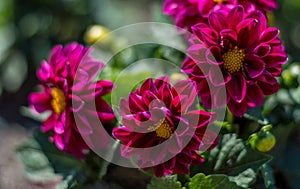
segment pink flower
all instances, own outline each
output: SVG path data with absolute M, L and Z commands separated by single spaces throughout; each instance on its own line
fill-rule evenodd
M 196 152 L 200 150 L 212 149 L 217 143 L 217 134 L 206 127 L 213 120 L 214 114 L 200 110 L 189 110 L 194 108 L 194 103 L 197 93 L 194 89 L 194 83 L 187 80 L 180 81 L 171 87 L 168 77 L 162 77 L 155 80 L 147 79 L 140 87 L 130 94 L 128 99 L 122 99 L 120 105 L 122 117 L 122 127 L 113 129 L 113 135 L 122 142 L 121 152 L 122 156 L 127 157 L 138 156 L 138 165 L 142 168 L 146 170 L 150 167 L 154 167 L 154 174 L 159 177 L 169 174 L 175 174 L 179 173 L 184 174 L 189 174 L 189 164 L 197 165 L 205 160 Z M 153 149 L 149 149 L 149 147 L 157 147 Z
M 197 23 L 206 23 L 207 19 L 202 16 L 199 12 L 198 5 L 198 0 L 166 0 L 164 5 L 163 12 L 168 15 L 170 15 L 175 22 L 175 25 L 181 28 L 188 29 L 186 30 L 191 30 L 191 26 L 195 25 Z
M 95 82 L 94 81 L 100 70 L 104 67 L 103 63 L 96 61 L 88 55 L 90 50 L 76 43 L 72 43 L 64 48 L 61 45 L 54 47 L 50 56 L 49 63 L 43 60 L 37 74 L 41 82 L 43 90 L 41 93 L 32 93 L 28 98 L 33 109 L 40 113 L 47 111 L 51 112 L 49 118 L 44 121 L 41 128 L 43 132 L 50 132 L 52 135 L 51 139 L 59 149 L 71 154 L 79 158 L 85 158 L 84 150 L 90 149 L 83 139 L 82 135 L 88 135 L 91 141 L 94 136 L 90 133 L 97 134 L 103 143 L 98 145 L 105 145 L 105 141 L 107 140 L 107 136 L 103 134 L 104 128 L 91 127 L 91 120 L 100 119 L 103 124 L 107 124 L 115 118 L 111 107 L 100 97 L 112 91 L 113 83 L 109 81 L 102 80 Z M 89 109 L 93 103 L 96 103 L 96 110 Z M 78 116 L 78 120 L 74 120 L 74 112 Z
M 198 24 L 192 27 L 194 35 L 190 40 L 192 45 L 188 50 L 190 57 L 185 60 L 182 66 L 183 72 L 189 74 L 190 78 L 197 83 L 199 94 L 204 105 L 209 108 L 213 105 L 217 107 L 225 106 L 220 99 L 224 98 L 219 96 L 219 88 L 225 84 L 228 96 L 226 102 L 229 109 L 236 116 L 242 116 L 249 108 L 262 105 L 264 101 L 264 95 L 270 95 L 274 93 L 279 89 L 279 85 L 275 77 L 280 76 L 282 70 L 281 65 L 287 61 L 287 57 L 282 44 L 278 37 L 279 33 L 279 29 L 272 27 L 267 27 L 267 22 L 265 16 L 259 11 L 253 11 L 246 14 L 242 6 L 237 6 L 228 11 L 221 10 L 211 13 L 208 18 L 209 24 Z M 217 74 L 216 70 L 221 70 L 224 76 Z
M 227 9 L 237 5 L 243 5 L 247 11 L 251 11 L 255 9 L 260 10 L 265 13 L 266 12 L 276 10 L 277 6 L 276 0 L 165 0 L 163 12 L 166 14 L 171 16 L 175 22 L 176 26 L 190 30 L 192 26 L 198 23 L 207 23 L 207 18 L 210 13 L 217 10 L 222 9 Z

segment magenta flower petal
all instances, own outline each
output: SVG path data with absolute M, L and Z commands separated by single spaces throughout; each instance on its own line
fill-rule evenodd
M 191 59 L 192 58 L 194 60 L 203 60 L 206 56 L 207 47 L 206 49 L 205 46 L 206 45 L 200 44 L 195 44 L 191 45 L 188 49 L 187 52 Z M 186 63 L 191 63 L 188 58 Z M 194 66 L 194 64 L 190 64 L 193 66 Z M 200 63 L 202 62 L 197 62 Z M 188 66 L 187 64 L 186 66 Z
M 228 95 L 225 101 L 223 98 L 220 97 L 225 96 L 224 93 L 224 89 L 220 87 L 216 89 L 214 89 L 213 102 L 211 102 L 215 105 L 213 106 L 219 108 L 226 106 L 226 105 L 228 102 L 230 98 L 229 97 Z
M 51 72 L 49 64 L 45 61 L 42 61 L 41 64 L 40 68 L 38 70 L 37 75 L 39 79 L 43 82 L 47 82 L 50 77 Z
M 53 129 L 53 128 L 56 123 L 57 118 L 58 120 L 58 115 L 54 114 L 51 114 L 42 124 L 41 130 L 44 132 L 47 132 Z
M 286 54 L 282 53 L 270 53 L 270 54 L 262 59 L 266 62 L 267 62 L 266 67 L 268 68 L 278 66 L 280 66 L 286 62 L 287 62 L 287 58 Z
M 259 33 L 257 32 L 258 30 L 259 25 L 255 19 L 251 19 L 249 18 L 250 19 L 246 19 L 241 22 L 240 23 L 237 27 L 238 39 L 238 47 L 241 48 L 249 50 L 253 48 L 253 45 L 255 45 L 258 39 Z
M 226 74 L 225 79 L 224 77 L 220 72 L 219 68 L 216 66 L 212 66 L 210 70 L 209 71 L 208 75 L 210 80 L 214 86 L 221 86 L 228 82 L 231 78 L 231 75 L 230 74 Z
M 65 146 L 63 141 L 61 135 L 55 134 L 53 138 L 53 139 L 55 143 L 58 148 L 58 149 L 63 150 L 65 149 Z
M 209 14 L 208 19 L 209 25 L 213 28 L 218 32 L 219 32 L 224 28 L 224 24 L 226 24 L 226 20 L 224 16 L 226 16 L 220 11 L 218 12 L 211 12 L 213 13 Z
M 264 74 L 260 76 L 259 76 L 258 80 L 259 78 L 258 84 L 263 92 L 265 96 L 266 95 L 270 95 L 276 93 L 279 89 L 280 87 L 276 79 L 269 74 Z
M 38 112 L 41 113 L 47 110 L 53 109 L 52 108 L 50 104 L 51 104 L 51 98 L 52 98 L 49 94 L 45 93 L 32 93 L 29 97 L 29 101 L 34 109 Z
M 200 15 L 208 15 L 215 5 L 215 2 L 210 0 L 202 0 L 201 4 L 199 1 L 198 6 L 198 7 Z
M 219 65 L 223 63 L 221 60 L 221 49 L 217 46 L 212 46 L 208 48 L 205 54 L 206 59 L 209 63 L 217 65 Z
M 248 108 L 249 108 L 247 104 L 243 101 L 239 103 L 234 101 L 231 99 L 228 103 L 227 105 L 233 115 L 240 117 L 242 117 L 246 112 Z
M 213 45 L 217 45 L 217 43 L 219 36 L 217 32 L 213 29 L 209 28 L 206 24 L 201 24 L 203 23 L 195 25 L 192 28 L 193 33 L 197 36 L 200 41 L 204 41 L 203 42 L 210 46 Z
M 221 20 L 227 17 L 233 22 L 230 25 L 230 29 L 236 26 L 240 22 L 239 18 L 243 18 L 243 12 L 249 13 L 258 10 L 264 14 L 267 12 L 277 9 L 277 5 L 276 0 L 226 0 L 218 2 L 213 0 L 166 0 L 164 4 L 163 11 L 165 14 L 170 15 L 175 22 L 176 26 L 190 30 L 192 26 L 198 23 L 207 23 L 209 15 L 217 11 L 221 12 L 230 10 L 233 6 L 234 7 L 240 6 L 230 13 L 230 16 L 224 16 Z M 244 7 L 245 11 L 240 9 Z M 226 22 L 230 22 L 229 20 Z
M 164 84 L 166 85 L 162 85 L 158 91 L 158 93 L 157 97 L 162 100 L 165 104 L 166 106 L 170 106 L 171 102 L 173 98 L 173 96 L 168 85 Z
M 264 99 L 264 95 L 262 91 L 258 85 L 254 83 L 250 83 L 250 81 L 247 85 L 247 86 L 249 93 L 247 94 L 248 102 L 248 106 L 253 107 L 263 105 Z
M 81 69 L 77 70 L 77 74 L 76 78 L 75 83 L 72 87 L 72 90 L 77 92 L 78 91 L 82 91 L 87 84 L 89 79 L 88 73 L 84 70 Z
M 228 28 L 231 29 L 235 30 L 237 25 L 243 20 L 244 16 L 244 10 L 242 6 L 237 6 L 235 7 L 229 12 L 227 17 L 228 21 L 227 20 L 228 26 Z
M 65 115 L 64 115 L 60 117 L 62 118 L 61 119 L 55 123 L 54 127 L 54 131 L 56 134 L 60 134 L 59 135 L 64 133 L 65 128 L 65 124 L 66 120 L 65 119 Z
M 255 78 L 261 74 L 262 74 L 265 68 L 265 64 L 264 61 L 260 60 L 258 56 L 257 58 L 255 55 L 246 55 L 245 59 L 245 63 L 246 62 L 244 67 L 248 74 L 251 78 Z
M 96 87 L 101 89 L 101 91 L 99 93 L 100 96 L 102 96 L 106 95 L 111 92 L 114 86 L 114 83 L 110 81 L 106 80 L 100 80 L 96 82 L 97 86 Z
M 244 98 L 246 94 L 247 88 L 246 81 L 243 75 L 241 74 L 236 74 L 227 84 L 228 92 L 232 99 L 237 102 L 240 103 Z
M 142 100 L 142 96 L 141 96 L 136 93 L 131 93 L 129 96 L 129 105 L 131 112 L 133 112 L 144 111 L 148 109 L 148 107 L 144 104 Z
M 196 89 L 194 83 L 191 81 L 187 80 L 183 80 L 176 83 L 171 90 L 174 98 L 176 96 L 181 96 L 186 95 L 187 97 L 187 104 L 182 104 L 181 109 L 185 110 L 189 108 L 194 102 L 197 95 Z
M 96 61 L 83 61 L 81 66 L 85 68 L 85 69 L 88 74 L 89 78 L 89 82 L 93 82 L 93 81 L 99 73 L 104 67 L 105 66 L 104 63 Z
M 223 48 L 230 48 L 232 46 L 237 46 L 237 42 L 238 38 L 236 31 L 235 31 L 231 29 L 224 29 L 220 31 L 220 34 L 222 39 L 221 43 L 223 44 L 221 45 L 225 47 Z
M 271 50 L 271 46 L 267 44 L 263 43 L 262 43 L 256 47 L 253 52 L 258 56 L 261 58 L 263 58 L 270 54 Z

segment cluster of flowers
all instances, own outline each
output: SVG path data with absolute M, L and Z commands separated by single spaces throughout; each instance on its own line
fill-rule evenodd
M 279 33 L 278 29 L 267 26 L 266 12 L 273 10 L 278 6 L 274 0 L 166 0 L 164 7 L 164 12 L 173 18 L 177 26 L 186 28 L 194 34 L 190 39 L 191 46 L 188 50 L 189 57 L 182 63 L 182 71 L 188 75 L 189 79 L 183 80 L 171 85 L 168 76 L 158 78 L 154 80 L 150 78 L 144 81 L 139 88 L 129 94 L 128 99 L 121 99 L 120 108 L 122 116 L 122 126 L 114 129 L 111 134 L 122 142 L 121 153 L 124 157 L 138 156 L 138 165 L 146 170 L 153 166 L 154 174 L 158 177 L 169 174 L 189 174 L 189 164 L 196 165 L 204 161 L 197 151 L 213 149 L 219 141 L 216 133 L 208 127 L 215 119 L 215 113 L 200 110 L 195 106 L 196 96 L 200 97 L 202 103 L 206 108 L 227 106 L 230 111 L 236 116 L 241 116 L 251 107 L 262 105 L 264 101 L 264 95 L 274 94 L 280 87 L 276 79 L 281 73 L 281 65 L 288 60 L 282 44 L 278 37 Z M 90 143 L 83 139 L 83 135 L 97 135 L 105 146 L 106 136 L 103 129 L 98 130 L 91 126 L 91 120 L 98 119 L 103 123 L 103 127 L 114 121 L 115 117 L 111 107 L 101 98 L 113 89 L 113 82 L 103 80 L 95 81 L 104 64 L 95 60 L 89 55 L 90 50 L 76 43 L 72 43 L 64 48 L 57 46 L 53 49 L 48 62 L 43 61 L 37 75 L 44 90 L 40 93 L 32 93 L 29 98 L 32 107 L 38 112 L 50 111 L 51 115 L 43 122 L 42 131 L 51 133 L 51 140 L 56 144 L 58 148 L 79 158 L 85 158 L 85 151 L 91 148 Z M 219 100 L 220 96 L 220 88 L 225 86 L 228 95 L 225 103 Z M 74 112 L 78 115 L 79 119 L 74 120 Z M 95 110 L 89 108 L 91 104 L 95 104 Z M 161 145 L 161 148 L 150 149 Z M 218 69 L 223 75 L 217 74 Z M 143 148 L 149 149 L 141 152 Z

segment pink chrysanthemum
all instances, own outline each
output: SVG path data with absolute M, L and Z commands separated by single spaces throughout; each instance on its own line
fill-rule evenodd
M 171 16 L 175 21 L 176 26 L 190 30 L 192 26 L 198 23 L 207 23 L 207 18 L 209 13 L 221 9 L 227 9 L 237 5 L 243 5 L 246 9 L 250 11 L 255 9 L 267 13 L 265 12 L 276 10 L 277 6 L 276 0 L 166 0 L 164 6 L 163 12 L 166 14 Z
M 114 115 L 111 107 L 100 97 L 112 91 L 113 82 L 102 80 L 94 82 L 95 77 L 103 67 L 103 63 L 96 61 L 88 55 L 90 49 L 76 43 L 72 43 L 64 48 L 61 46 L 57 46 L 53 49 L 48 62 L 42 61 L 41 66 L 38 71 L 38 78 L 40 79 L 43 89 L 42 93 L 32 93 L 29 97 L 30 103 L 34 110 L 40 113 L 47 111 L 51 111 L 51 115 L 43 123 L 41 128 L 43 132 L 52 132 L 51 140 L 54 141 L 58 148 L 79 158 L 85 158 L 84 150 L 90 149 L 80 134 L 90 135 L 92 133 L 96 133 L 103 143 L 98 145 L 103 146 L 108 137 L 102 133 L 103 129 L 96 128 L 91 126 L 91 120 L 100 119 L 103 124 L 108 123 L 114 119 Z M 96 106 L 96 110 L 92 110 L 88 107 Z M 74 114 L 75 112 L 78 117 L 75 123 Z M 93 102 L 97 105 L 92 106 Z
M 279 85 L 275 77 L 280 76 L 282 70 L 281 65 L 287 61 L 287 57 L 282 44 L 278 37 L 279 33 L 279 29 L 272 27 L 267 27 L 267 22 L 265 16 L 259 11 L 255 11 L 245 14 L 242 6 L 237 6 L 229 11 L 218 11 L 211 13 L 208 19 L 210 24 L 200 24 L 196 25 L 192 28 L 194 35 L 190 40 L 192 44 L 188 51 L 191 58 L 187 58 L 182 65 L 183 72 L 189 74 L 190 78 L 197 83 L 199 94 L 204 105 L 209 108 L 213 105 L 219 107 L 225 106 L 220 99 L 224 98 L 219 95 L 219 87 L 225 85 L 228 93 L 226 102 L 228 107 L 233 114 L 237 116 L 241 116 L 251 107 L 262 105 L 264 101 L 264 95 L 270 95 L 274 93 L 279 89 Z M 216 70 L 221 70 L 223 77 L 217 74 Z
M 159 177 L 169 174 L 175 174 L 179 173 L 184 174 L 189 174 L 189 164 L 198 164 L 203 162 L 203 158 L 196 152 L 201 149 L 204 150 L 213 148 L 217 142 L 217 134 L 206 127 L 212 120 L 215 114 L 199 110 L 190 110 L 193 106 L 197 93 L 194 87 L 194 83 L 188 80 L 184 80 L 177 83 L 172 87 L 169 83 L 169 77 L 162 77 L 155 80 L 147 79 L 140 88 L 130 94 L 128 99 L 122 99 L 120 105 L 122 116 L 122 127 L 113 129 L 113 135 L 122 142 L 121 152 L 122 156 L 127 157 L 138 156 L 138 165 L 146 170 L 150 167 L 154 167 L 154 174 Z M 156 147 L 160 147 L 150 150 L 149 147 Z

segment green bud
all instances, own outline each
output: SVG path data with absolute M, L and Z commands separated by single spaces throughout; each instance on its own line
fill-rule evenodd
M 270 132 L 270 131 L 272 127 L 271 125 L 267 125 L 263 127 L 262 127 L 260 131 L 251 135 L 248 140 L 248 142 L 252 148 L 253 149 L 255 149 L 261 152 L 267 152 L 269 151 L 275 146 L 276 140 L 275 136 Z

